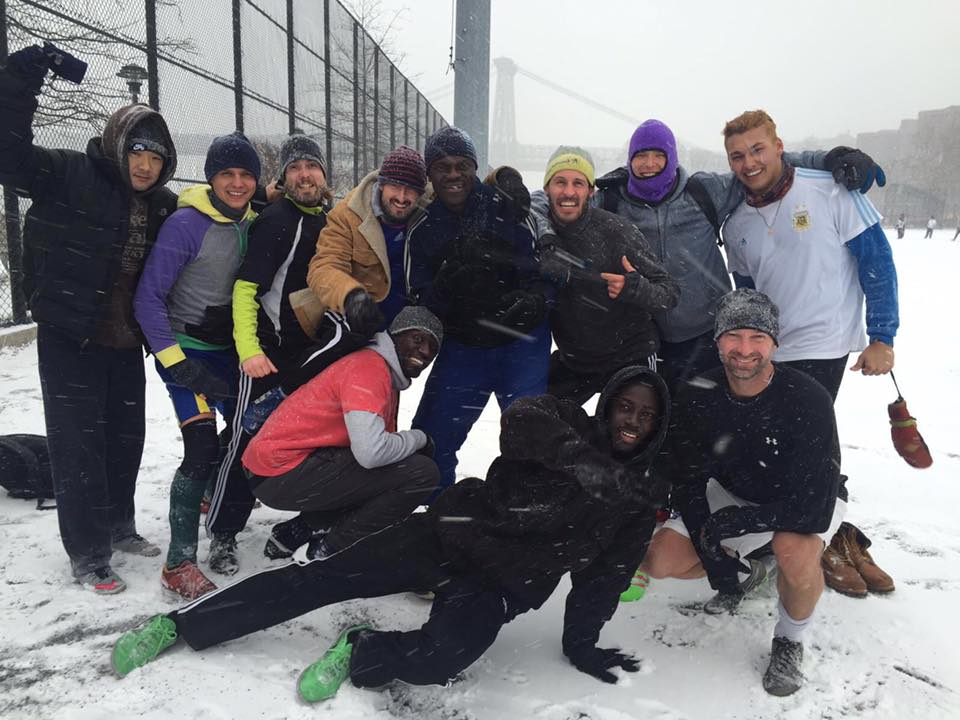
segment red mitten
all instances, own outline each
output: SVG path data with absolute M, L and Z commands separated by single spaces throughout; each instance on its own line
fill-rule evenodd
M 898 453 L 912 466 L 918 468 L 926 468 L 932 465 L 932 458 L 925 442 L 918 431 L 916 419 L 911 416 L 902 397 L 887 406 L 891 425 L 891 435 L 894 446 Z

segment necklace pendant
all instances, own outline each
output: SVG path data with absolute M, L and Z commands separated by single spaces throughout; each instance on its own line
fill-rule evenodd
M 772 227 L 768 227 L 767 230 L 767 235 L 769 236 L 773 236 L 774 234 L 774 228 Z

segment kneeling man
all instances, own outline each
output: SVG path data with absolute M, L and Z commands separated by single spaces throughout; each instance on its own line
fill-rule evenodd
M 840 460 L 835 418 L 830 396 L 819 383 L 798 370 L 771 362 L 779 337 L 779 310 L 764 293 L 742 288 L 722 297 L 716 315 L 715 336 L 722 366 L 703 375 L 704 382 L 686 386 L 678 396 L 668 437 L 675 481 L 672 504 L 682 517 L 668 520 L 652 541 L 644 563 L 652 577 L 707 578 L 718 595 L 705 605 L 706 612 L 736 611 L 748 581 L 740 582 L 738 573 L 747 571 L 745 557 L 770 542 L 779 567 L 778 588 L 780 599 L 770 664 L 763 678 L 764 688 L 773 695 L 789 695 L 801 687 L 802 636 L 824 587 L 819 556 L 840 524 L 843 504 L 836 506 Z

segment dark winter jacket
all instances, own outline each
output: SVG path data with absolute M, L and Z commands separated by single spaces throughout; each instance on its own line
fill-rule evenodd
M 485 481 L 470 477 L 445 490 L 429 509 L 445 553 L 455 563 L 477 568 L 491 581 L 533 609 L 547 601 L 564 573 L 571 572 L 573 587 L 567 601 L 564 640 L 565 650 L 583 643 L 595 643 L 602 625 L 611 617 L 623 592 L 642 558 L 654 528 L 655 507 L 660 494 L 651 484 L 647 469 L 664 439 L 667 425 L 667 410 L 656 434 L 643 450 L 625 464 L 612 459 L 604 411 L 616 390 L 632 379 L 641 378 L 657 389 L 663 408 L 669 408 L 668 394 L 662 379 L 648 370 L 633 366 L 614 374 L 601 395 L 596 416 L 591 419 L 579 405 L 547 395 L 516 400 L 501 417 L 501 454 L 491 465 Z M 609 488 L 600 498 L 586 488 L 599 481 Z M 615 481 L 619 478 L 628 490 L 616 490 Z
M 659 349 L 659 335 L 650 313 L 662 312 L 676 305 L 680 294 L 678 285 L 652 256 L 641 233 L 623 218 L 600 209 L 588 208 L 581 218 L 565 226 L 555 225 L 555 248 L 541 247 L 544 266 L 561 272 L 561 283 L 550 318 L 552 333 L 563 363 L 572 370 L 585 373 L 606 373 L 628 364 L 644 362 Z M 606 281 L 599 276 L 602 272 L 624 274 L 631 280 L 616 299 L 609 298 Z M 627 272 L 621 263 L 624 255 L 636 270 L 636 275 Z
M 235 345 L 241 362 L 264 352 L 281 370 L 300 355 L 312 342 L 295 315 L 290 303 L 290 294 L 307 287 L 307 270 L 315 251 L 319 234 L 326 224 L 326 212 L 313 213 L 302 210 L 287 197 L 267 207 L 248 228 L 248 247 L 234 284 L 232 309 Z
M 408 295 L 416 304 L 424 304 L 443 320 L 446 333 L 465 345 L 477 347 L 497 347 L 515 341 L 518 333 L 528 333 L 543 322 L 546 316 L 546 302 L 542 303 L 540 317 L 528 318 L 520 324 L 503 322 L 500 316 L 512 303 L 508 294 L 518 290 L 540 295 L 546 300 L 552 298 L 553 287 L 539 276 L 534 230 L 529 223 L 515 222 L 513 207 L 495 189 L 476 180 L 474 189 L 462 214 L 452 213 L 436 198 L 412 220 L 408 234 L 404 261 Z
M 595 206 L 615 212 L 635 225 L 643 234 L 653 255 L 679 285 L 681 292 L 680 302 L 674 307 L 656 314 L 655 318 L 664 342 L 676 343 L 691 339 L 712 330 L 716 305 L 719 298 L 731 289 L 731 282 L 712 225 L 688 188 L 689 175 L 681 165 L 677 172 L 677 180 L 669 194 L 659 203 L 653 204 L 631 196 L 627 191 L 628 171 L 625 166 L 597 179 L 598 190 L 593 199 Z M 744 199 L 743 187 L 732 173 L 714 173 L 698 172 L 693 175 L 706 191 L 721 223 Z M 787 153 L 784 157 L 796 166 L 822 169 L 826 152 Z
M 706 482 L 712 478 L 737 497 L 757 505 L 738 509 L 734 526 L 728 528 L 723 537 L 736 537 L 750 533 L 785 531 L 808 534 L 826 531 L 830 524 L 838 491 L 840 456 L 832 399 L 825 389 L 807 374 L 778 363 L 769 386 L 755 398 L 739 399 L 731 396 L 723 368 L 717 368 L 703 375 L 704 383 L 686 384 L 675 400 L 668 442 L 669 470 L 674 482 L 671 503 L 681 516 L 699 552 L 701 531 L 711 514 L 705 495 Z M 701 554 L 712 585 L 718 589 L 725 582 L 714 565 Z
M 25 291 L 34 320 L 52 325 L 82 343 L 95 338 L 104 319 L 111 313 L 111 298 L 122 270 L 138 276 L 163 220 L 176 208 L 176 196 L 162 185 L 173 176 L 177 162 L 173 141 L 160 115 L 144 105 L 130 105 L 112 116 L 101 138 L 90 139 L 85 153 L 62 149 L 44 149 L 33 144 L 32 122 L 44 76 L 22 77 L 8 69 L 0 69 L 0 184 L 33 201 L 25 217 L 24 240 Z M 157 183 L 145 193 L 134 193 L 130 184 L 125 155 L 131 128 L 151 116 L 164 133 L 170 153 Z M 146 208 L 146 230 L 143 247 L 128 248 L 130 216 L 135 208 Z M 132 321 L 132 295 L 125 299 L 124 315 Z

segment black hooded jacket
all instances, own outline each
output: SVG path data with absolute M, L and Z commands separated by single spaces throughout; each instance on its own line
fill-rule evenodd
M 658 350 L 660 339 L 652 314 L 664 312 L 676 306 L 680 295 L 679 286 L 651 253 L 642 234 L 630 223 L 617 215 L 597 208 L 588 208 L 579 219 L 567 225 L 556 225 L 555 247 L 541 248 L 544 266 L 561 275 L 561 284 L 551 316 L 551 329 L 564 364 L 578 373 L 606 373 L 627 363 L 641 362 Z M 604 272 L 627 275 L 632 280 L 615 300 L 608 297 L 607 284 L 599 275 Z M 621 263 L 624 255 L 636 270 L 636 275 L 628 274 Z
M 571 572 L 573 587 L 567 601 L 564 635 L 565 650 L 584 643 L 595 643 L 603 624 L 612 616 L 622 592 L 641 561 L 655 525 L 655 511 L 663 494 L 653 486 L 648 469 L 665 437 L 670 396 L 663 381 L 648 369 L 632 366 L 619 371 L 608 382 L 600 398 L 597 415 L 591 418 L 576 404 L 547 395 L 517 400 L 503 413 L 501 421 L 501 454 L 491 465 L 485 482 L 477 478 L 466 478 L 440 495 L 429 511 L 445 554 L 456 564 L 478 569 L 491 581 L 531 608 L 540 607 L 551 595 L 564 573 Z M 638 378 L 655 388 L 665 412 L 657 431 L 644 448 L 624 464 L 613 459 L 604 410 L 617 389 Z
M 139 260 L 141 269 L 163 220 L 176 209 L 176 196 L 163 185 L 175 174 L 176 158 L 173 141 L 161 116 L 145 105 L 132 105 L 115 112 L 108 122 L 102 137 L 90 139 L 85 153 L 64 149 L 46 149 L 33 144 L 32 124 L 44 75 L 22 76 L 6 67 L 0 70 L 0 184 L 33 201 L 26 215 L 24 230 L 25 291 L 34 320 L 50 324 L 82 343 L 95 337 L 110 308 L 109 295 L 118 278 L 129 234 L 128 228 L 135 197 L 142 198 L 146 207 L 146 246 Z M 157 183 L 147 192 L 135 194 L 130 184 L 125 151 L 134 125 L 148 118 L 163 132 L 169 154 Z

